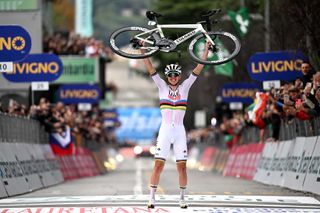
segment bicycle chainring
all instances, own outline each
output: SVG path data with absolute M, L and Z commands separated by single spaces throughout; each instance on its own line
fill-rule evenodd
M 156 45 L 159 46 L 160 50 L 167 52 L 174 50 L 177 46 L 173 40 L 163 38 L 156 42 Z

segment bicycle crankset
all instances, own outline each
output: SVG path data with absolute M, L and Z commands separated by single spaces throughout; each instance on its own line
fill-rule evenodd
M 163 38 L 161 39 L 156 42 L 156 46 L 158 46 L 162 52 L 163 51 L 168 52 L 174 50 L 176 47 L 177 46 L 173 40 Z

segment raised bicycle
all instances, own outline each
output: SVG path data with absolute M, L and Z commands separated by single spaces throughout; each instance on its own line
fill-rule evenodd
M 189 43 L 188 51 L 192 59 L 198 63 L 210 65 L 217 65 L 225 63 L 235 58 L 240 51 L 241 45 L 237 37 L 228 32 L 218 31 L 211 31 L 211 25 L 218 22 L 210 20 L 211 16 L 221 11 L 220 9 L 215 9 L 209 11 L 201 16 L 206 19 L 195 24 L 158 24 L 157 18 L 161 17 L 162 15 L 153 11 L 147 11 L 146 15 L 149 20 L 148 25 L 154 27 L 151 29 L 139 26 L 132 26 L 120 28 L 112 33 L 109 39 L 111 49 L 118 55 L 128 58 L 136 59 L 149 57 L 158 52 L 158 51 L 167 52 L 175 51 L 176 47 L 192 37 L 197 36 Z M 163 29 L 170 29 L 192 29 L 191 31 L 186 33 L 174 40 L 169 39 L 163 34 Z M 207 39 L 212 45 L 210 46 L 207 60 L 203 60 L 201 51 L 203 51 Z M 203 28 L 202 24 L 206 25 L 208 32 Z M 144 48 L 144 52 L 140 50 Z

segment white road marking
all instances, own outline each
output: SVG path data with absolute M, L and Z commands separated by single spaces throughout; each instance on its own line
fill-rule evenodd
M 107 205 L 117 205 L 121 203 L 126 203 L 130 205 L 135 205 L 148 201 L 148 195 L 113 195 L 109 196 L 75 196 L 43 197 L 23 198 L 23 197 L 0 199 L 0 207 L 19 206 L 28 204 L 31 208 L 32 206 L 53 205 L 60 205 L 61 203 L 71 205 L 85 205 L 83 204 L 100 205 L 102 204 Z M 320 208 L 320 202 L 314 198 L 310 197 L 288 196 L 248 196 L 206 195 L 187 195 L 186 200 L 191 204 L 199 205 L 218 204 L 224 204 L 224 206 L 233 205 L 246 206 L 244 205 L 256 206 L 258 207 L 264 204 L 269 206 L 305 206 L 306 208 L 309 206 L 316 206 Z M 157 193 L 156 198 L 159 202 L 159 204 L 176 203 L 179 199 L 179 195 L 158 195 Z
M 136 169 L 135 178 L 135 184 L 133 189 L 134 195 L 142 195 L 142 168 L 141 159 L 138 159 L 136 162 L 136 167 L 135 171 Z
M 235 208 L 225 207 L 190 207 L 187 209 L 181 209 L 178 207 L 156 207 L 152 212 L 174 213 L 178 213 L 182 212 L 185 213 L 189 212 L 210 213 L 235 213 L 233 212 L 242 213 L 271 213 L 269 212 L 278 213 L 319 213 L 320 211 L 316 209 L 298 209 L 276 208 L 243 208 L 239 207 Z M 0 212 L 11 213 L 20 213 L 24 212 L 33 213 L 59 213 L 64 212 L 81 213 L 85 212 L 96 213 L 117 213 L 121 212 L 130 213 L 147 212 L 151 212 L 147 207 L 131 206 L 133 207 L 124 206 L 120 207 L 119 206 L 115 207 L 71 207 L 73 208 L 67 207 L 54 207 L 34 208 L 30 208 L 26 207 L 22 208 L 13 208 L 7 209 L 9 208 L 1 209 L 0 207 Z

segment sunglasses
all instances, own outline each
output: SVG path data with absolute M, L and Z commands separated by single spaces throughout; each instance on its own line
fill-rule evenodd
M 166 76 L 171 77 L 178 77 L 180 75 L 176 73 L 170 73 Z

